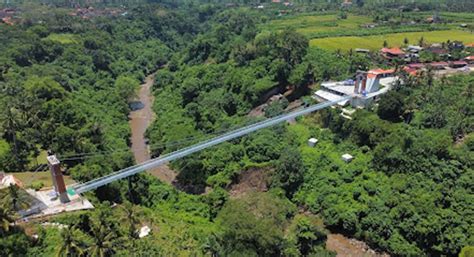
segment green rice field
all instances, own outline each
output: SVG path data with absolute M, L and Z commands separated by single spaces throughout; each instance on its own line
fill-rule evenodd
M 419 39 L 423 36 L 425 43 L 440 43 L 449 40 L 453 41 L 456 40 L 466 43 L 474 42 L 474 33 L 461 30 L 447 30 L 443 31 L 417 32 L 398 33 L 372 36 L 356 37 L 358 36 L 318 38 L 310 40 L 310 47 L 319 47 L 324 49 L 335 50 L 339 49 L 343 51 L 347 51 L 351 49 L 360 48 L 364 48 L 374 50 L 382 48 L 384 41 L 387 41 L 389 46 L 393 47 L 402 45 L 405 38 L 409 39 L 409 43 L 414 44 L 418 43 Z
M 364 16 L 348 15 L 348 18 L 343 20 L 338 19 L 337 15 L 330 15 L 327 14 L 323 15 L 302 15 L 285 18 L 278 19 L 274 20 L 269 23 L 265 25 L 265 29 L 275 31 L 287 29 L 291 29 L 306 35 L 312 33 L 320 32 L 337 31 L 343 31 L 349 29 L 358 29 L 362 25 L 372 23 L 372 18 Z

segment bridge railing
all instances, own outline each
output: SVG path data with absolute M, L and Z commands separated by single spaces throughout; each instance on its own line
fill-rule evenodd
M 245 135 L 261 129 L 266 128 L 309 113 L 334 105 L 342 101 L 350 100 L 353 96 L 345 96 L 334 101 L 330 101 L 317 104 L 287 114 L 283 114 L 263 121 L 240 128 L 216 137 L 204 141 L 182 149 L 178 150 L 144 162 L 118 171 L 96 179 L 74 186 L 73 189 L 75 193 L 83 193 L 97 188 L 115 181 L 156 167 L 192 154 L 202 150 L 213 146 Z

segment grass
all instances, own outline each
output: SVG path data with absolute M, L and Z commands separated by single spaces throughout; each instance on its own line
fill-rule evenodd
M 78 43 L 78 40 L 77 40 L 75 35 L 66 33 L 64 34 L 59 34 L 53 33 L 44 39 L 61 43 L 62 44 L 73 44 Z
M 365 48 L 375 50 L 383 47 L 383 42 L 386 40 L 391 47 L 402 45 L 405 38 L 409 39 L 409 42 L 415 44 L 423 36 L 426 43 L 436 43 L 445 42 L 448 40 L 452 41 L 457 40 L 464 42 L 474 42 L 474 34 L 466 31 L 458 30 L 445 30 L 443 31 L 417 32 L 400 33 L 372 36 L 358 37 L 354 36 L 344 37 L 332 37 L 316 39 L 312 39 L 310 42 L 310 47 L 319 47 L 324 49 L 335 50 L 339 49 L 345 51 L 357 48 Z
M 52 181 L 51 175 L 49 171 L 45 171 L 47 172 L 24 172 L 12 173 L 16 178 L 20 180 L 25 188 L 29 188 L 33 182 L 42 182 L 44 186 L 43 188 L 51 187 L 53 186 Z M 64 176 L 65 184 L 67 185 L 75 183 L 76 182 L 69 177 L 71 176 Z

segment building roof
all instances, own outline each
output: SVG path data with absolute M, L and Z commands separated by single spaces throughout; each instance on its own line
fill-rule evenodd
M 474 56 L 467 56 L 469 57 L 465 57 L 464 59 L 470 61 L 474 61 Z
M 468 43 L 470 44 L 466 44 L 465 47 L 472 48 L 474 48 L 474 43 Z
M 426 65 L 422 63 L 410 63 L 412 64 L 408 64 L 408 67 L 414 69 L 419 69 L 424 67 Z
M 469 64 L 465 61 L 455 61 L 451 62 L 453 65 L 467 65 Z
M 323 90 L 319 90 L 315 92 L 315 95 L 318 97 L 328 101 L 334 101 L 339 100 L 342 96 Z M 337 104 L 341 106 L 345 106 L 349 100 L 345 100 L 337 103 Z
M 445 54 L 449 52 L 445 49 L 436 47 L 432 47 L 428 49 L 431 52 L 437 54 Z
M 383 53 L 387 53 L 393 55 L 402 55 L 406 53 L 399 48 L 382 48 L 381 51 Z
M 367 77 L 370 78 L 374 78 L 378 76 L 378 75 L 387 74 L 392 74 L 396 71 L 394 69 L 390 69 L 386 70 L 382 69 L 372 69 L 374 70 L 369 70 L 367 73 Z
M 432 62 L 428 65 L 430 65 L 434 67 L 441 67 L 448 66 L 448 63 L 446 62 Z
M 5 175 L 0 181 L 0 188 L 5 187 L 9 187 L 11 185 L 16 185 L 20 187 L 22 187 L 23 186 L 21 181 L 16 178 L 12 175 Z
M 415 76 L 416 75 L 418 71 L 417 69 L 406 66 L 402 69 L 405 71 L 409 74 L 413 76 Z

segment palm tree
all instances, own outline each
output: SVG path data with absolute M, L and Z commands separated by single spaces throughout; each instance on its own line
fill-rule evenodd
M 116 234 L 108 228 L 100 224 L 93 224 L 92 229 L 91 228 L 93 242 L 88 250 L 90 256 L 97 257 L 104 257 L 113 255 L 115 245 L 114 241 L 116 238 Z
M 68 257 L 79 256 L 83 256 L 85 252 L 84 249 L 84 243 L 77 237 L 76 230 L 74 227 L 66 227 L 61 229 L 61 245 L 60 245 L 56 254 L 57 257 L 61 257 L 65 256 Z
M 125 202 L 122 206 L 123 209 L 125 213 L 124 221 L 128 224 L 128 232 L 130 237 L 136 239 L 138 238 L 137 227 L 138 224 L 140 224 L 140 220 L 139 218 L 141 214 L 137 208 L 131 203 L 129 202 Z

